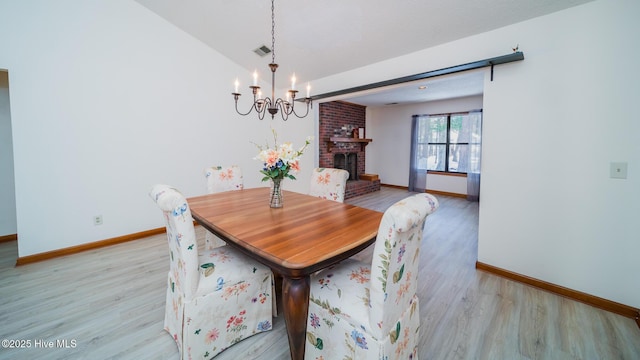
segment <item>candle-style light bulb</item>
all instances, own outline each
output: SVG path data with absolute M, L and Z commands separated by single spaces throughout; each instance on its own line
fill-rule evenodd
M 238 79 L 236 77 L 235 84 L 235 93 L 238 93 L 239 83 Z
M 308 82 L 307 87 L 307 93 L 306 97 L 309 98 L 310 96 L 310 85 Z
M 295 90 L 295 84 L 296 80 L 295 73 L 294 73 L 291 80 L 292 81 L 291 86 L 291 90 Z
M 258 79 L 258 75 L 257 70 L 254 70 L 253 77 L 253 85 L 256 86 L 257 86 Z

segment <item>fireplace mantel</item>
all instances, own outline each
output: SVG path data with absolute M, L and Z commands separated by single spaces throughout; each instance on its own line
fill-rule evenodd
M 335 145 L 339 143 L 359 143 L 361 147 L 359 151 L 364 151 L 365 146 L 373 140 L 371 139 L 354 138 L 338 137 L 331 137 L 326 141 L 327 145 L 327 151 L 331 153 L 334 146 Z

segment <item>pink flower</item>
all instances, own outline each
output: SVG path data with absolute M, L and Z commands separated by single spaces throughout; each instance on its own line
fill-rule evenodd
M 300 169 L 299 163 L 296 159 L 296 161 L 289 163 L 290 168 L 295 172 L 298 172 Z
M 206 343 L 209 344 L 216 340 L 219 336 L 219 332 L 218 329 L 214 328 L 207 333 L 205 340 Z
M 325 176 L 321 175 L 317 178 L 317 182 L 320 184 L 328 184 L 330 181 L 330 174 L 326 174 Z
M 172 301 L 172 305 L 175 317 L 178 319 L 178 312 L 179 308 L 178 303 L 177 303 L 175 298 L 173 298 Z
M 279 159 L 279 154 L 276 150 L 270 149 L 267 152 L 267 156 L 265 162 L 269 167 L 275 166 Z
M 221 249 L 217 253 L 215 252 L 210 254 L 210 257 L 213 258 L 217 257 L 220 262 L 226 262 L 230 260 L 231 258 L 231 257 L 226 251 Z
M 320 327 L 320 318 L 314 313 L 313 312 L 310 316 L 310 324 L 313 328 L 317 328 Z
M 244 318 L 240 317 L 237 317 L 234 321 L 233 325 L 236 326 L 242 325 Z
M 411 272 L 407 272 L 406 278 L 406 282 L 405 283 L 400 285 L 397 291 L 397 295 L 396 302 L 397 304 L 401 298 L 408 292 L 411 285 Z
M 220 178 L 220 180 L 233 179 L 234 175 L 233 174 L 233 170 L 231 169 L 227 169 L 226 172 L 222 171 L 219 176 Z
M 369 282 L 370 270 L 367 268 L 360 267 L 358 271 L 353 271 L 350 275 L 350 279 L 362 284 Z
M 232 323 L 233 323 L 236 318 L 235 314 L 234 316 L 232 316 L 228 319 L 227 324 L 227 328 L 229 328 Z

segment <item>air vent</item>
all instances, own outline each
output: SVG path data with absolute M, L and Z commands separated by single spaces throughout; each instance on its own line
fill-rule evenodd
M 268 54 L 271 53 L 271 49 L 266 46 L 267 45 L 263 45 L 253 51 L 261 57 L 263 57 Z

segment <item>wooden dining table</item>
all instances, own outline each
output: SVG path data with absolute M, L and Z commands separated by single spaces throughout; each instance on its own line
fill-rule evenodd
M 283 208 L 269 208 L 269 188 L 262 187 L 192 197 L 187 200 L 195 221 L 234 247 L 267 266 L 282 277 L 282 288 L 281 299 L 290 348 L 291 358 L 296 360 L 304 358 L 308 306 L 311 274 L 341 261 L 363 250 L 375 241 L 383 213 L 351 205 L 340 203 L 290 191 L 283 191 Z

